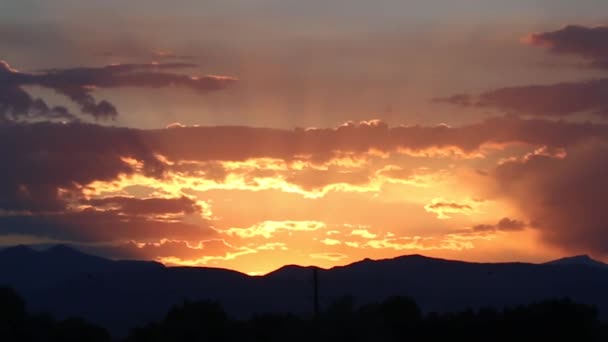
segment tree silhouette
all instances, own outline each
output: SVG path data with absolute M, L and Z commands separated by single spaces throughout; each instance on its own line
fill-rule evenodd
M 299 316 L 291 314 L 260 314 L 245 320 L 237 320 L 229 318 L 219 303 L 210 301 L 186 301 L 171 308 L 162 321 L 135 328 L 123 342 L 186 342 L 211 341 L 215 342 L 242 341 L 264 342 L 301 341 L 341 341 L 358 342 L 429 341 L 463 340 L 469 342 L 495 341 L 499 342 L 516 341 L 528 342 L 549 341 L 579 341 L 583 342 L 608 341 L 608 324 L 598 321 L 598 313 L 595 307 L 576 303 L 568 299 L 551 300 L 497 310 L 493 308 L 484 308 L 477 311 L 471 309 L 452 313 L 432 313 L 425 316 L 413 299 L 405 297 L 391 297 L 381 302 L 357 306 L 353 296 L 345 296 L 336 299 L 318 316 Z M 0 287 L 0 341 L 17 342 L 106 342 L 112 340 L 104 329 L 78 318 L 74 318 L 56 321 L 52 316 L 28 313 L 25 303 L 17 293 L 10 288 Z
M 608 331 L 606 325 L 599 324 L 595 307 L 575 303 L 569 300 L 554 300 L 506 309 L 501 311 L 491 308 L 485 308 L 478 311 L 469 310 L 453 313 L 424 315 L 413 300 L 405 297 L 392 297 L 382 302 L 356 307 L 353 297 L 345 296 L 335 300 L 316 318 L 312 316 L 297 316 L 289 314 L 269 314 L 257 315 L 245 321 L 229 319 L 216 302 L 186 302 L 180 306 L 173 307 L 163 321 L 134 330 L 127 342 L 140 341 L 253 341 L 257 342 L 294 341 L 347 341 L 351 342 L 384 341 L 444 341 L 448 340 L 487 341 L 604 341 Z
M 82 341 L 97 342 L 105 342 L 111 340 L 110 336 L 105 329 L 88 323 L 81 319 L 76 318 L 59 321 L 55 321 L 50 315 L 32 315 L 27 312 L 25 302 L 12 288 L 0 287 L 0 341 L 17 342 L 36 342 L 40 341 L 49 342 L 78 342 Z

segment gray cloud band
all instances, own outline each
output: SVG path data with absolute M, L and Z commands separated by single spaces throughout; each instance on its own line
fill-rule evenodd
M 119 114 L 117 109 L 111 102 L 104 100 L 97 101 L 92 94 L 97 88 L 137 87 L 142 88 L 156 88 L 174 86 L 192 89 L 204 93 L 223 89 L 236 81 L 236 79 L 222 76 L 204 76 L 200 77 L 168 72 L 166 71 L 193 67 L 196 65 L 185 63 L 175 63 L 123 64 L 94 68 L 50 69 L 35 73 L 24 73 L 12 68 L 7 62 L 0 60 L 0 120 L 9 121 L 30 118 L 61 119 L 75 120 L 78 116 L 68 111 L 66 107 L 49 105 L 42 99 L 34 98 L 23 88 L 29 86 L 38 86 L 54 90 L 58 93 L 65 96 L 78 106 L 81 112 L 96 119 L 113 119 Z

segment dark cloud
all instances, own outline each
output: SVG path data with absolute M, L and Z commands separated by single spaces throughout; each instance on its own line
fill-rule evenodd
M 526 227 L 526 224 L 522 221 L 515 220 L 507 218 L 504 218 L 500 220 L 496 226 L 498 230 L 505 231 L 514 231 L 521 230 Z
M 135 131 L 130 129 L 106 128 L 94 125 L 74 124 L 68 125 L 45 123 L 38 124 L 12 124 L 0 125 L 0 154 L 1 158 L 0 179 L 0 209 L 15 211 L 27 210 L 32 211 L 59 211 L 64 210 L 69 200 L 65 194 L 78 194 L 86 184 L 96 181 L 110 181 L 122 174 L 131 174 L 139 172 L 161 178 L 163 166 L 154 153 L 138 136 Z M 137 170 L 135 165 L 125 162 L 123 158 L 131 158 L 139 160 L 143 163 L 141 170 Z
M 111 245 L 73 245 L 77 248 L 93 254 L 115 259 L 154 260 L 161 258 L 171 257 L 186 260 L 194 260 L 202 258 L 219 258 L 223 257 L 228 253 L 237 251 L 237 249 L 220 239 L 203 240 L 190 242 L 179 240 L 170 240 L 164 239 L 159 241 L 149 242 L 139 242 L 131 241 L 123 242 Z
M 187 172 L 203 164 L 201 177 L 223 178 L 226 172 L 218 161 L 240 161 L 257 157 L 322 161 L 346 154 L 360 154 L 373 150 L 389 153 L 404 150 L 416 151 L 427 148 L 457 147 L 470 152 L 486 143 L 520 143 L 556 147 L 569 147 L 588 142 L 608 140 L 608 126 L 595 124 L 582 124 L 511 118 L 496 118 L 478 124 L 455 128 L 445 127 L 390 127 L 378 122 L 345 125 L 335 129 L 285 130 L 245 127 L 198 127 L 146 130 L 119 128 L 80 123 L 64 124 L 45 123 L 0 125 L 0 155 L 2 159 L 0 171 L 0 207 L 5 213 L 0 219 L 0 228 L 4 234 L 28 234 L 59 240 L 94 242 L 112 242 L 122 239 L 144 240 L 166 238 L 197 241 L 211 232 L 207 224 L 196 225 L 162 218 L 163 214 L 179 215 L 200 212 L 200 208 L 189 198 L 163 199 L 133 199 L 119 196 L 83 200 L 83 190 L 94 181 L 112 181 L 123 175 L 144 174 L 161 180 L 169 172 Z M 366 180 L 366 174 L 336 174 L 334 181 L 357 182 Z M 311 186 L 319 186 L 319 175 L 313 174 Z M 88 210 L 76 209 L 73 204 L 92 206 Z M 168 165 L 160 155 L 177 163 Z
M 541 116 L 564 116 L 579 113 L 588 112 L 608 118 L 608 78 L 589 81 L 564 83 L 549 85 L 537 85 L 518 87 L 504 88 L 485 93 L 480 95 L 477 105 L 481 107 L 493 107 L 509 112 Z
M 534 33 L 526 37 L 525 41 L 532 45 L 548 48 L 552 52 L 556 54 L 578 56 L 590 61 L 592 66 L 602 68 L 608 68 L 608 44 L 605 43 L 608 41 L 608 26 L 587 27 L 578 25 L 569 25 L 559 30 L 547 32 Z
M 390 153 L 405 150 L 414 152 L 430 148 L 458 148 L 469 153 L 486 144 L 524 143 L 529 145 L 561 148 L 592 140 L 608 141 L 608 126 L 599 124 L 555 122 L 540 120 L 524 120 L 506 117 L 487 120 L 481 123 L 454 128 L 444 126 L 428 127 L 389 127 L 379 122 L 350 124 L 334 129 L 306 129 L 286 130 L 246 127 L 196 127 L 148 130 L 107 127 L 82 123 L 62 124 L 45 123 L 0 125 L 0 148 L 1 164 L 9 166 L 0 168 L 0 209 L 9 210 L 52 211 L 63 210 L 70 200 L 67 195 L 78 195 L 84 187 L 95 181 L 112 181 L 122 174 L 129 175 L 139 172 L 152 177 L 162 178 L 168 169 L 184 172 L 199 168 L 197 162 L 204 162 L 201 176 L 222 181 L 227 172 L 216 161 L 242 161 L 253 158 L 275 158 L 287 160 L 310 160 L 314 162 L 323 162 L 345 154 L 362 154 L 372 150 Z M 368 177 L 364 174 L 335 174 L 335 180 L 362 182 Z M 187 161 L 191 163 L 169 166 L 160 159 L 159 154 L 173 161 Z M 138 166 L 124 159 L 138 160 Z
M 143 199 L 120 196 L 98 198 L 86 200 L 82 200 L 81 203 L 91 205 L 95 207 L 101 207 L 112 208 L 118 212 L 130 215 L 170 214 L 186 214 L 199 213 L 203 210 L 195 201 L 187 197 L 173 198 L 147 198 Z
M 31 215 L 10 215 L 0 216 L 0 235 L 25 235 L 42 237 L 54 240 L 87 243 L 106 243 L 131 240 L 138 241 L 158 241 L 162 239 L 174 239 L 190 241 L 196 241 L 213 236 L 216 232 L 209 227 L 208 223 L 200 222 L 196 224 L 192 224 L 170 220 L 162 220 L 136 215 L 120 214 L 114 211 L 105 211 L 90 209 L 81 211 Z
M 579 82 L 572 82 L 544 85 L 532 85 L 501 88 L 483 93 L 478 96 L 466 95 L 458 95 L 446 98 L 434 99 L 438 102 L 445 102 L 460 106 L 497 109 L 507 113 L 545 117 L 562 117 L 579 113 L 590 113 L 604 117 L 608 117 L 608 79 L 601 79 Z
M 530 220 L 532 226 L 539 229 L 544 240 L 571 252 L 589 252 L 608 256 L 608 211 L 606 205 L 608 158 L 608 146 L 605 138 L 588 131 L 587 140 L 571 141 L 564 154 L 542 153 L 503 163 L 491 175 L 497 182 L 497 194 L 513 201 Z M 537 116 L 548 116 L 561 117 L 578 113 L 593 113 L 608 118 L 608 79 L 600 78 L 595 80 L 544 85 L 534 85 L 504 88 L 486 92 L 478 96 L 458 95 L 438 100 L 462 106 L 472 106 L 497 109 L 506 112 Z M 529 44 L 545 47 L 555 54 L 572 55 L 588 60 L 593 67 L 608 68 L 608 27 L 597 27 L 593 28 L 571 25 L 557 31 L 531 34 L 526 40 Z M 479 225 L 473 229 L 480 230 L 518 229 L 521 225 L 510 221 L 502 221 L 497 225 Z M 574 132 L 553 132 L 548 135 L 569 139 Z M 537 134 L 544 137 L 548 132 L 538 126 Z M 592 130 L 604 126 L 584 124 Z
M 441 201 L 435 200 L 431 203 L 427 204 L 424 208 L 427 212 L 435 213 L 439 219 L 449 219 L 451 214 L 463 214 L 467 215 L 473 212 L 474 210 L 473 206 L 465 203 L 450 202 L 446 201 Z
M 464 210 L 472 210 L 472 206 L 465 204 L 461 204 L 453 202 L 437 202 L 427 206 L 429 207 L 427 208 L 434 209 L 445 209 Z
M 96 180 L 114 180 L 118 175 L 142 172 L 161 178 L 162 168 L 152 151 L 148 149 L 127 129 L 103 129 L 99 126 L 87 125 L 66 125 L 63 133 L 69 135 L 68 139 L 57 140 L 53 133 L 44 129 L 55 125 L 45 123 L 36 125 L 20 125 L 10 124 L 0 127 L 0 139 L 4 143 L 0 148 L 5 167 L 0 169 L 0 209 L 16 212 L 26 211 L 34 214 L 12 214 L 0 216 L 0 234 L 17 234 L 30 235 L 65 241 L 92 242 L 110 242 L 122 239 L 159 239 L 168 238 L 196 240 L 213 232 L 204 221 L 197 225 L 180 222 L 181 217 L 175 215 L 200 213 L 202 208 L 188 197 L 139 199 L 118 196 L 85 200 L 79 199 L 84 186 Z M 74 202 L 93 207 L 85 210 L 75 210 L 69 205 Z M 142 161 L 141 167 L 125 161 L 124 156 Z M 173 214 L 171 220 L 157 219 L 151 215 Z M 99 130 L 98 134 L 90 137 L 89 132 Z
M 170 159 L 181 160 L 219 160 L 238 161 L 253 158 L 276 158 L 288 160 L 309 158 L 314 161 L 325 161 L 344 153 L 357 154 L 366 153 L 373 150 L 388 153 L 402 151 L 419 151 L 432 148 L 458 148 L 465 152 L 473 152 L 485 144 L 520 143 L 553 147 L 563 147 L 594 138 L 604 140 L 608 138 L 608 126 L 585 123 L 571 123 L 540 120 L 525 120 L 509 117 L 489 119 L 477 124 L 453 128 L 443 125 L 430 127 L 414 126 L 389 127 L 381 122 L 372 122 L 350 123 L 334 129 L 303 129 L 289 130 L 243 127 L 196 127 L 176 128 L 161 130 L 141 131 L 140 139 L 146 142 L 146 146 Z
M 447 97 L 434 99 L 435 102 L 441 102 L 466 107 L 472 107 L 494 109 L 511 114 L 545 117 L 562 117 L 582 113 L 589 113 L 608 118 L 608 78 L 599 78 L 585 81 L 567 82 L 552 84 L 542 84 L 506 87 L 484 92 L 478 95 L 460 94 Z M 582 26 L 572 25 L 556 31 L 530 34 L 525 40 L 530 45 L 546 47 L 554 54 L 575 55 L 590 61 L 591 65 L 600 68 L 608 69 L 608 27 L 603 26 L 590 28 Z
M 527 226 L 525 222 L 517 220 L 511 219 L 506 217 L 502 219 L 496 224 L 482 224 L 474 226 L 472 229 L 477 232 L 494 231 L 503 231 L 507 232 L 512 231 L 518 231 L 523 230 Z
M 21 87 L 3 86 L 0 85 L 0 122 L 7 121 L 13 121 L 22 118 L 29 118 L 34 119 L 41 118 L 67 120 L 74 120 L 78 117 L 68 111 L 66 107 L 58 106 L 50 107 L 45 101 L 39 98 L 33 98 L 25 91 Z M 0 68 L 3 66 L 0 63 Z
M 555 157 L 544 155 L 535 155 L 521 160 L 508 162 L 499 166 L 493 174 L 498 186 L 497 193 L 514 202 L 530 220 L 532 225 L 540 230 L 545 241 L 571 252 L 589 252 L 602 255 L 608 255 L 608 214 L 606 198 L 608 191 L 608 178 L 605 173 L 608 168 L 608 145 L 604 142 L 596 142 L 569 148 L 567 156 Z
M 8 82 L 4 82 L 5 76 L 18 72 L 13 69 L 4 61 L 0 60 L 0 121 L 14 120 L 20 117 L 40 118 L 41 117 L 56 119 L 67 119 L 72 120 L 76 118 L 73 114 L 68 111 L 67 108 L 60 106 L 51 107 L 43 100 L 38 98 L 34 98 L 19 86 Z
M 87 114 L 96 119 L 113 119 L 119 114 L 114 105 L 106 100 L 96 101 L 92 94 L 97 88 L 137 87 L 142 88 L 156 88 L 173 86 L 188 88 L 201 92 L 206 92 L 220 90 L 233 83 L 236 79 L 219 76 L 207 76 L 199 77 L 167 72 L 167 70 L 174 70 L 194 67 L 196 65 L 184 63 L 119 64 L 96 68 L 88 68 L 52 69 L 34 73 L 25 73 L 15 70 L 6 61 L 0 61 L 0 115 L 5 120 L 12 120 L 30 115 L 53 117 L 63 113 L 62 118 L 72 118 L 65 108 L 59 107 L 50 108 L 43 100 L 31 98 L 22 87 L 29 86 L 39 86 L 51 89 L 65 96 L 78 105 L 82 113 Z

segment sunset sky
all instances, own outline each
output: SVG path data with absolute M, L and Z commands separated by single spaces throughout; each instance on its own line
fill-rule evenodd
M 483 262 L 518 261 L 540 262 L 581 253 L 608 261 L 608 25 L 608 1 L 602 0 L 325 0 L 122 1 L 114 0 L 9 0 L 0 2 L 0 236 L 1 246 L 65 244 L 109 258 L 155 260 L 165 264 L 229 268 L 250 274 L 264 274 L 287 264 L 330 266 L 410 254 Z

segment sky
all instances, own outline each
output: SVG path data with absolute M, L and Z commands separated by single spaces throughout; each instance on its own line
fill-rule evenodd
M 539 262 L 583 253 L 608 261 L 608 179 L 608 17 L 608 2 L 601 0 L 499 0 L 377 0 L 308 0 L 142 1 L 11 0 L 0 2 L 0 159 L 0 246 L 64 244 L 108 258 L 156 260 L 165 264 L 227 268 L 250 274 L 264 274 L 288 264 L 337 266 L 367 258 L 378 259 L 411 254 L 480 262 L 526 261 Z

